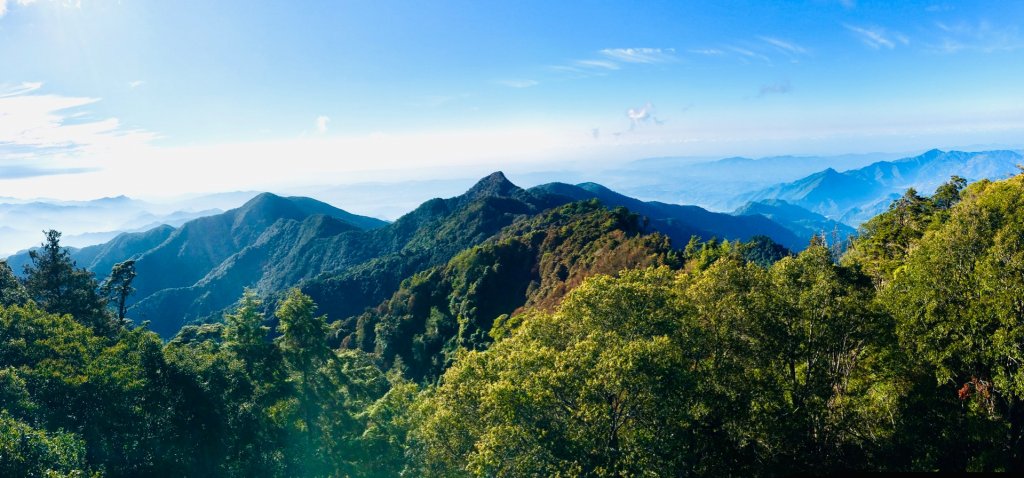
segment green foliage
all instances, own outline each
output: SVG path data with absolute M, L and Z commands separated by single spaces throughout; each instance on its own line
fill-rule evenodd
M 893 425 L 885 420 L 895 409 L 899 392 L 890 387 L 885 344 L 893 344 L 886 316 L 873 305 L 871 282 L 853 270 L 835 265 L 827 248 L 813 246 L 795 258 L 784 258 L 767 270 L 737 258 L 722 258 L 700 272 L 675 275 L 665 269 L 623 273 L 620 277 L 594 276 L 572 292 L 555 314 L 530 315 L 510 334 L 484 352 L 463 352 L 434 393 L 423 397 L 424 418 L 415 436 L 421 445 L 423 474 L 489 476 L 618 476 L 745 473 L 784 473 L 857 467 L 878 452 L 879 443 L 864 438 L 893 436 Z
M 892 279 L 893 272 L 906 260 L 907 254 L 928 229 L 939 226 L 946 221 L 949 216 L 948 211 L 960 200 L 966 181 L 958 176 L 953 176 L 950 181 L 940 186 L 932 198 L 921 197 L 914 189 L 908 189 L 902 197 L 892 202 L 887 212 L 881 214 L 864 223 L 860 228 L 858 240 L 853 243 L 843 259 L 847 264 L 856 264 L 872 277 L 877 285 L 882 285 Z
M 106 310 L 106 302 L 97 292 L 98 286 L 92 274 L 84 269 L 77 268 L 67 249 L 60 246 L 61 233 L 50 229 L 46 234 L 46 240 L 39 250 L 30 251 L 31 264 L 25 266 L 25 287 L 30 298 L 52 313 L 71 315 L 81 322 L 104 334 L 112 333 L 114 326 L 111 322 Z
M 625 209 L 607 210 L 594 201 L 573 203 L 534 214 L 541 205 L 494 177 L 475 188 L 478 195 L 426 204 L 417 224 L 385 228 L 403 252 L 366 264 L 357 277 L 370 281 L 360 298 L 397 289 L 377 307 L 328 325 L 313 298 L 297 289 L 266 303 L 249 289 L 221 322 L 186 326 L 168 343 L 144 327 L 115 326 L 93 279 L 77 270 L 53 232 L 30 264 L 26 288 L 0 263 L 0 476 L 348 476 L 767 476 L 848 471 L 1024 471 L 1024 355 L 1024 175 L 1004 181 L 972 184 L 955 177 L 928 199 L 911 190 L 868 225 L 840 261 L 821 238 L 796 256 L 763 237 L 747 243 L 693 240 L 680 252 Z M 457 234 L 453 213 L 481 235 L 459 251 L 430 249 L 445 240 L 420 233 Z M 102 287 L 112 302 L 124 301 L 133 286 L 130 265 L 123 264 Z
M 673 466 L 693 458 L 680 443 L 693 436 L 685 419 L 695 397 L 691 390 L 697 379 L 678 342 L 689 338 L 678 332 L 678 319 L 671 290 L 672 276 L 665 269 L 625 274 L 619 280 L 598 275 L 569 295 L 557 314 L 532 317 L 512 336 L 499 342 L 486 352 L 465 351 L 433 394 L 422 397 L 423 419 L 416 431 L 414 450 L 420 454 L 422 476 L 604 476 L 661 475 L 672 472 Z M 646 320 L 621 320 L 641 314 Z
M 600 273 L 613 274 L 626 268 L 665 264 L 680 265 L 665 236 L 644 233 L 640 218 L 621 208 L 609 211 L 593 200 L 561 206 L 531 219 L 515 222 L 493 239 L 459 253 L 445 265 L 413 276 L 391 298 L 376 309 L 355 319 L 355 329 L 346 343 L 377 354 L 387 368 L 399 357 L 407 374 L 414 379 L 434 379 L 450 364 L 459 349 L 483 350 L 492 342 L 491 331 L 496 318 L 528 308 L 550 309 L 556 306 L 569 291 L 589 276 Z
M 934 373 L 935 379 L 951 397 L 955 392 L 971 413 L 1001 421 L 1009 426 L 1005 445 L 1009 455 L 990 463 L 978 463 L 983 467 L 1024 467 L 1024 372 L 1018 364 L 1024 359 L 1020 346 L 1024 333 L 1024 177 L 1019 176 L 999 183 L 982 182 L 965 189 L 961 202 L 950 210 L 948 219 L 925 234 L 908 254 L 905 264 L 896 269 L 892 279 L 881 293 L 882 301 L 897 320 L 897 330 L 901 343 L 913 356 Z
M 28 301 L 28 294 L 24 287 L 15 275 L 6 261 L 0 260 L 0 306 L 23 305 Z
M 80 438 L 70 433 L 51 433 L 33 428 L 29 425 L 13 418 L 4 410 L 0 410 L 0 476 L 17 477 L 75 478 L 91 476 L 86 465 L 84 443 Z
M 136 276 L 135 264 L 135 260 L 128 260 L 114 265 L 109 276 L 108 276 L 100 287 L 100 294 L 110 303 L 114 304 L 117 312 L 116 318 L 120 321 L 124 320 L 126 315 L 128 297 L 133 294 L 135 289 L 131 285 Z

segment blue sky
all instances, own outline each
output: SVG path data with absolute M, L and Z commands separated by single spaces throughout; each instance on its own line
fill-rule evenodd
M 847 153 L 999 145 L 1021 147 L 1024 117 L 1024 2 L 716 1 L 619 2 L 485 1 L 134 1 L 0 0 L 0 177 L 1 195 L 82 196 L 249 189 L 418 174 L 444 175 L 472 163 L 496 168 L 539 167 L 558 161 L 619 161 L 659 155 L 704 156 Z

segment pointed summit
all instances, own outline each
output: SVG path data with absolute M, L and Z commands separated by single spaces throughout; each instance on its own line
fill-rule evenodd
M 504 197 L 511 196 L 522 190 L 509 181 L 502 172 L 497 171 L 481 179 L 471 188 L 467 192 L 465 196 L 471 197 L 494 196 Z

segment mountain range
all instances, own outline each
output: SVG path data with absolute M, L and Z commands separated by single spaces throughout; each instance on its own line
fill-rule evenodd
M 204 196 L 187 201 L 177 200 L 164 204 L 160 204 L 122 196 L 108 197 L 85 201 L 66 201 L 50 199 L 21 200 L 10 198 L 0 198 L 0 224 L 4 225 L 0 241 L 0 254 L 9 254 L 22 249 L 38 241 L 42 230 L 57 228 L 64 234 L 62 240 L 64 245 L 72 247 L 83 247 L 105 242 L 124 232 L 142 232 L 161 225 L 179 226 L 190 220 L 223 212 L 225 208 L 236 207 L 253 196 L 250 194 L 241 200 L 219 200 L 216 195 Z
M 690 204 L 721 211 L 735 209 L 738 205 L 734 201 L 737 194 L 760 190 L 776 184 L 793 181 L 830 167 L 840 170 L 859 168 L 880 161 L 899 159 L 902 155 L 889 153 L 870 153 L 829 156 L 773 156 L 760 158 L 734 157 L 711 160 L 680 157 L 667 157 L 649 158 L 633 161 L 622 167 L 604 171 L 592 171 L 588 177 L 625 194 L 647 200 L 654 200 L 675 204 Z
M 217 320 L 225 309 L 232 306 L 246 288 L 253 288 L 272 304 L 283 291 L 298 285 L 315 300 L 331 320 L 348 320 L 384 302 L 414 275 L 444 265 L 464 251 L 499 236 L 508 228 L 566 204 L 594 200 L 609 209 L 622 208 L 642 218 L 634 234 L 661 233 L 680 249 L 693 238 L 749 241 L 763 235 L 793 251 L 802 250 L 815 235 L 844 239 L 856 233 L 852 226 L 885 207 L 908 186 L 927 194 L 954 174 L 971 179 L 1004 177 L 1016 171 L 1022 155 L 1013 151 L 966 152 L 933 150 L 915 157 L 879 162 L 840 173 L 832 167 L 792 182 L 779 184 L 738 198 L 741 204 L 730 213 L 713 212 L 699 207 L 636 199 L 592 182 L 573 184 L 555 182 L 524 189 L 512 184 L 501 172 L 488 175 L 459 196 L 430 199 L 393 222 L 353 214 L 315 199 L 299 196 L 285 197 L 267 193 L 257 194 L 240 207 L 171 225 L 166 223 L 143 231 L 123 233 L 102 244 L 71 250 L 77 263 L 103 279 L 115 263 L 130 259 L 136 260 L 136 294 L 129 300 L 129 315 L 136 320 L 149 320 L 153 330 L 168 338 L 189 322 Z M 100 200 L 88 207 L 135 207 L 135 201 L 124 197 Z M 29 260 L 25 252 L 7 260 L 18 273 Z M 557 216 L 533 225 L 538 230 L 557 225 Z M 721 161 L 747 164 L 750 160 L 733 158 Z M 82 207 L 68 204 L 32 207 Z
M 842 172 L 829 168 L 794 181 L 775 185 L 758 191 L 740 195 L 733 200 L 734 204 L 742 205 L 752 201 L 781 200 L 854 227 L 888 208 L 889 204 L 909 187 L 928 195 L 954 175 L 960 176 L 971 182 L 983 179 L 1002 179 L 1020 171 L 1017 167 L 1024 159 L 1020 153 L 1006 150 L 975 152 L 945 151 L 933 149 L 920 155 L 892 161 L 880 161 L 863 167 Z
M 485 177 L 463 194 L 449 199 L 432 199 L 391 223 L 356 215 L 310 198 L 259 194 L 238 208 L 186 222 L 179 227 L 161 226 L 143 232 L 122 234 L 107 243 L 74 250 L 71 257 L 102 279 L 115 263 L 129 259 L 136 260 L 137 277 L 129 315 L 137 320 L 149 320 L 153 330 L 168 338 L 188 322 L 216 318 L 239 298 L 245 288 L 253 288 L 268 298 L 300 283 L 332 319 L 351 317 L 383 301 L 398 289 L 403 280 L 419 272 L 445 263 L 464 250 L 488 240 L 507 227 L 552 208 L 580 200 L 597 200 L 609 208 L 624 207 L 646 218 L 645 230 L 664 233 L 680 248 L 692 237 L 746 240 L 756 236 L 768 236 L 788 247 L 799 249 L 807 242 L 782 226 L 762 216 L 738 216 L 710 212 L 698 207 L 639 201 L 593 183 L 576 185 L 551 183 L 525 190 L 511 183 L 499 172 Z M 10 257 L 9 264 L 18 272 L 27 261 L 27 253 Z

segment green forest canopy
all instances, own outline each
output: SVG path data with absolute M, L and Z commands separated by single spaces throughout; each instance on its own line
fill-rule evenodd
M 1024 351 L 1024 175 L 1003 181 L 965 185 L 956 178 L 929 198 L 910 191 L 862 228 L 861 234 L 841 257 L 821 240 L 794 257 L 761 245 L 710 242 L 669 252 L 656 237 L 632 232 L 626 212 L 582 210 L 552 236 L 539 224 L 457 256 L 450 264 L 409 280 L 393 298 L 362 319 L 364 338 L 349 324 L 329 324 L 308 295 L 293 289 L 276 308 L 274 329 L 267 325 L 259 297 L 248 292 L 222 323 L 188 326 L 166 344 L 154 333 L 119 320 L 117 301 L 131 286 L 130 273 L 103 287 L 74 267 L 51 236 L 22 283 L 0 263 L 0 476 L 589 476 L 770 475 L 847 470 L 1024 470 Z M 529 258 L 554 279 L 525 283 L 521 301 L 487 309 L 506 290 L 489 286 L 484 277 L 517 277 L 500 258 Z M 415 319 L 421 339 L 444 345 L 430 354 L 391 353 L 378 340 L 385 325 Z M 422 315 L 408 302 L 424 286 L 437 301 Z M 589 270 L 567 291 L 555 293 L 575 271 Z M 339 329 L 353 335 L 336 347 Z M 560 271 L 558 263 L 571 260 L 578 266 Z M 570 233 L 588 223 L 593 233 Z M 621 254 L 626 264 L 603 256 Z M 617 264 L 610 271 L 593 264 Z

